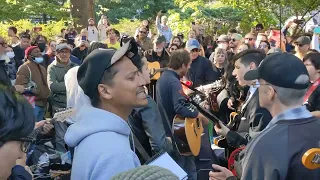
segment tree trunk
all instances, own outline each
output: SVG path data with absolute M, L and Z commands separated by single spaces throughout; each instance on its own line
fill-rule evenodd
M 94 17 L 94 0 L 70 0 L 71 4 L 71 17 L 72 17 L 74 21 L 74 25 L 77 31 L 80 32 L 83 28 L 87 27 L 88 23 L 88 19 Z

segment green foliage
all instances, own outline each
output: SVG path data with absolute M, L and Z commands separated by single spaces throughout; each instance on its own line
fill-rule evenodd
M 70 4 L 65 0 L 1 0 L 0 3 L 0 21 L 17 20 L 23 19 L 38 18 L 42 18 L 44 14 L 48 16 L 56 18 L 54 19 L 68 18 L 69 14 L 69 10 Z
M 18 33 L 20 33 L 26 30 L 32 30 L 34 26 L 41 27 L 42 27 L 42 31 L 39 34 L 43 35 L 50 39 L 54 39 L 55 36 L 60 34 L 60 31 L 63 27 L 64 29 L 64 21 L 50 21 L 49 23 L 45 24 L 35 24 L 30 21 L 31 20 L 27 20 L 21 19 L 23 20 L 8 22 L 10 23 L 0 23 L 0 25 L 2 28 L 0 30 L 0 36 L 1 36 L 8 40 L 7 34 L 7 30 L 10 26 L 14 26 L 18 29 Z M 32 36 L 33 38 L 38 34 L 33 34 Z
M 135 33 L 136 28 L 141 24 L 141 22 L 137 20 L 132 21 L 129 19 L 121 19 L 118 24 L 113 24 L 112 27 L 119 31 L 119 32 L 129 34 L 127 35 L 133 36 Z

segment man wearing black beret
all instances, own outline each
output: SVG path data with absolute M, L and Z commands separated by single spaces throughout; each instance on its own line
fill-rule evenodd
M 66 143 L 71 147 L 75 147 L 71 179 L 82 179 L 86 180 L 90 179 L 101 180 L 109 179 L 116 174 L 140 166 L 140 162 L 134 151 L 134 144 L 130 144 L 129 138 L 131 131 L 126 121 L 134 108 L 142 107 L 147 105 L 147 97 L 144 89 L 145 81 L 135 65 L 131 62 L 140 59 L 135 42 L 131 41 L 126 43 L 117 51 L 109 49 L 97 49 L 87 56 L 83 63 L 79 68 L 77 76 L 79 85 L 87 96 L 91 99 L 92 107 L 85 106 L 79 109 L 76 116 L 76 123 L 70 126 L 65 136 Z

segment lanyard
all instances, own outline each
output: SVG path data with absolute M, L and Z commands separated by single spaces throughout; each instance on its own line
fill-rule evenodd
M 304 100 L 305 104 L 306 103 L 311 95 L 319 85 L 320 83 L 320 78 L 318 78 L 318 80 L 314 83 L 313 84 L 308 90 L 305 95 Z

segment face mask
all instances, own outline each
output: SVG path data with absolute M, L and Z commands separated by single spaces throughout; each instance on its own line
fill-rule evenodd
M 38 43 L 38 46 L 42 53 L 45 49 L 46 47 L 46 44 L 44 43 Z
M 42 63 L 43 61 L 43 57 L 34 57 L 33 60 L 35 62 L 38 64 Z
M 15 56 L 14 52 L 7 52 L 6 55 L 11 59 L 15 57 Z
M 219 45 L 218 43 L 218 47 L 226 50 L 228 46 L 228 45 L 224 43 L 220 43 Z

